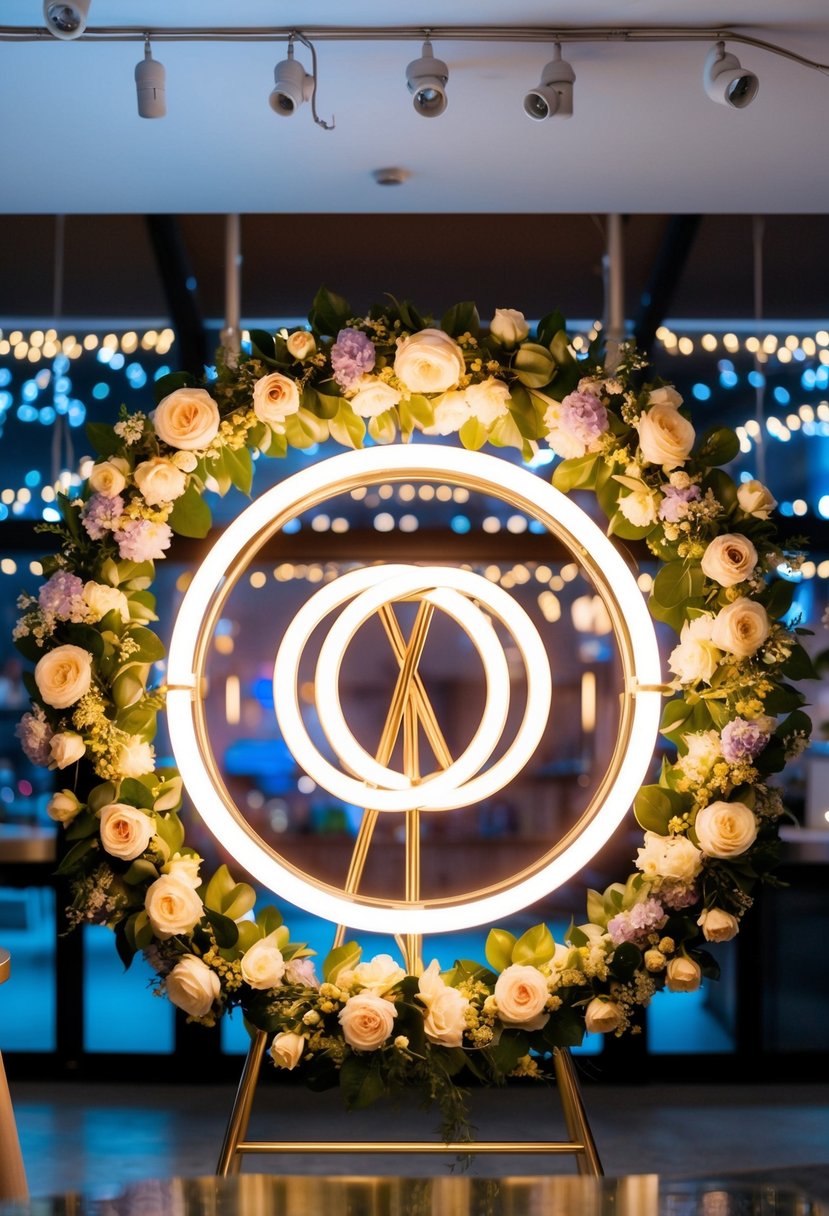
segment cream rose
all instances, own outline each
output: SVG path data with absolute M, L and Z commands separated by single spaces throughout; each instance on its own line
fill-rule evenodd
M 264 990 L 277 987 L 282 981 L 286 966 L 282 953 L 276 945 L 276 934 L 270 934 L 254 943 L 243 955 L 241 961 L 241 974 L 245 982 L 253 989 Z
M 465 393 L 458 391 L 445 392 L 435 403 L 433 424 L 423 428 L 424 434 L 445 436 L 457 432 L 471 416 L 470 409 Z
M 738 506 L 746 514 L 762 520 L 768 519 L 777 502 L 765 485 L 758 480 L 752 479 L 739 485 L 737 489 Z
M 721 649 L 740 657 L 751 657 L 767 639 L 770 629 L 770 622 L 765 608 L 758 602 L 741 596 L 719 611 L 713 622 L 711 637 L 712 642 Z
M 618 508 L 621 514 L 636 527 L 648 527 L 655 523 L 658 517 L 658 496 L 646 488 L 632 492 L 620 498 L 618 502 Z
M 508 413 L 508 404 L 510 400 L 510 393 L 508 387 L 504 382 L 493 377 L 490 377 L 480 383 L 469 385 L 465 392 L 467 402 L 474 417 L 484 426 L 489 426 Z
M 298 330 L 289 335 L 286 343 L 288 351 L 294 359 L 301 361 L 307 359 L 316 352 L 316 344 L 314 335 L 304 330 Z
M 34 677 L 40 694 L 46 704 L 59 709 L 66 708 L 76 703 L 90 689 L 92 672 L 92 656 L 88 651 L 76 645 L 66 644 L 57 647 L 43 656 L 35 666 Z
M 410 393 L 440 393 L 453 388 L 465 372 L 465 364 L 462 350 L 450 336 L 437 329 L 428 328 L 398 342 L 394 365 L 394 373 Z
M 395 407 L 401 399 L 402 394 L 396 389 L 381 380 L 366 378 L 358 384 L 357 392 L 351 399 L 350 403 L 355 413 L 362 417 L 375 417 Z
M 155 754 L 152 745 L 144 741 L 138 736 L 129 736 L 125 742 L 119 745 L 115 760 L 119 776 L 123 778 L 137 778 L 153 771 L 155 760 Z
M 282 432 L 285 418 L 296 413 L 300 407 L 300 397 L 296 382 L 279 373 L 272 373 L 256 381 L 253 392 L 253 407 L 256 417 L 273 429 Z
M 622 1011 L 619 1005 L 612 1001 L 594 997 L 585 1008 L 585 1028 L 587 1033 L 608 1033 L 617 1029 L 622 1021 Z
M 675 673 L 683 684 L 695 683 L 701 680 L 710 682 L 721 658 L 721 652 L 712 640 L 714 618 L 707 613 L 683 624 L 680 636 L 680 644 L 671 652 L 668 662 L 670 670 Z
M 163 442 L 176 449 L 197 450 L 206 448 L 218 434 L 220 423 L 219 411 L 216 403 L 206 390 L 194 388 L 180 388 L 162 399 L 152 416 L 156 433 Z
M 673 386 L 662 386 L 651 391 L 648 400 L 649 405 L 666 405 L 672 408 L 676 409 L 682 404 L 683 398 Z
M 296 1067 L 304 1051 L 305 1041 L 303 1036 L 294 1032 L 280 1032 L 275 1036 L 269 1049 L 269 1053 L 274 1063 L 278 1067 L 291 1070 Z
M 685 462 L 693 446 L 696 433 L 691 423 L 680 414 L 675 406 L 667 403 L 656 403 L 641 415 L 637 424 L 639 435 L 639 446 L 643 460 L 648 463 L 660 465 L 668 471 Z
M 724 587 L 731 587 L 749 578 L 757 565 L 758 556 L 755 546 L 748 538 L 740 534 L 723 534 L 714 539 L 707 547 L 701 561 L 701 567 L 706 576 Z
M 81 811 L 84 805 L 70 790 L 63 790 L 52 795 L 47 805 L 47 813 L 51 819 L 65 825 L 73 821 Z
M 365 963 L 360 963 L 354 970 L 354 978 L 362 988 L 382 995 L 406 977 L 406 973 L 389 954 L 380 954 Z
M 420 977 L 418 999 L 425 1008 L 424 1021 L 424 1032 L 430 1041 L 449 1047 L 460 1047 L 466 1023 L 465 1014 L 470 1001 L 456 989 L 446 984 L 441 977 L 439 962 L 434 959 Z
M 193 955 L 187 955 L 179 961 L 166 978 L 166 988 L 167 994 L 172 1003 L 189 1015 L 197 1018 L 206 1016 L 210 1011 L 214 1001 L 220 996 L 221 987 L 218 975 L 200 959 Z
M 144 853 L 155 834 L 155 820 L 143 811 L 127 804 L 111 803 L 102 808 L 100 816 L 100 834 L 102 846 L 109 854 L 122 860 L 132 861 Z
M 638 849 L 636 863 L 637 868 L 650 878 L 668 878 L 687 883 L 693 880 L 701 869 L 702 859 L 699 849 L 684 835 L 663 836 L 651 831 L 645 831 L 644 847 Z
M 124 622 L 129 621 L 130 617 L 129 603 L 125 594 L 117 588 L 93 581 L 88 581 L 84 584 L 83 597 L 89 611 L 89 619 L 95 622 L 99 621 L 111 611 L 117 611 Z
M 186 473 L 194 472 L 198 465 L 198 459 L 193 452 L 180 450 L 173 453 L 170 459 L 176 468 Z
M 94 492 L 99 493 L 106 497 L 115 497 L 123 491 L 126 485 L 126 474 L 129 468 L 129 463 L 121 458 L 115 458 L 94 465 L 88 477 L 89 486 Z
M 380 1047 L 389 1037 L 392 1031 L 396 1012 L 394 1003 L 372 992 L 366 991 L 350 997 L 338 1015 L 346 1043 L 357 1051 L 373 1051 Z
M 702 851 L 709 856 L 719 858 L 729 858 L 741 855 L 754 843 L 757 835 L 757 822 L 753 811 L 742 802 L 715 801 L 699 811 L 694 822 L 694 828 Z
M 716 907 L 704 909 L 697 922 L 701 929 L 705 940 L 712 942 L 722 942 L 732 940 L 739 931 L 739 922 L 735 916 L 722 909 Z
M 548 1022 L 549 1014 L 543 1011 L 549 995 L 545 977 L 534 967 L 521 964 L 511 964 L 500 974 L 494 988 L 494 994 L 501 1022 L 507 1026 L 519 1026 L 528 1030 L 540 1029 Z
M 490 326 L 490 335 L 507 348 L 512 348 L 528 336 L 529 329 L 524 316 L 520 311 L 512 309 L 496 309 Z
M 201 885 L 201 879 L 199 873 L 200 866 L 203 859 L 196 853 L 183 855 L 177 852 L 163 865 L 163 873 L 170 875 L 178 881 L 196 889 Z
M 49 743 L 51 758 L 50 768 L 63 769 L 81 759 L 86 754 L 86 745 L 81 735 L 75 732 L 58 732 L 52 736 Z
M 187 484 L 187 475 L 171 461 L 162 457 L 155 457 L 142 462 L 135 468 L 134 479 L 146 503 L 151 506 L 169 503 L 180 497 L 185 491 Z
M 148 887 L 145 899 L 145 906 L 153 931 L 160 940 L 166 940 L 178 933 L 190 933 L 201 918 L 203 911 L 203 904 L 192 886 L 171 875 L 163 875 Z
M 702 975 L 700 965 L 693 960 L 681 955 L 671 959 L 667 966 L 666 973 L 666 985 L 669 990 L 675 992 L 694 992 L 700 987 Z
M 286 963 L 285 979 L 286 983 L 303 985 L 314 988 L 320 988 L 320 982 L 315 970 L 312 958 L 293 958 Z

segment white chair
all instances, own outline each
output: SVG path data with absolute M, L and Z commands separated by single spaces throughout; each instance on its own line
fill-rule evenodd
M 21 1153 L 16 1123 L 1 1053 L 0 1054 L 0 1200 L 10 1200 L 19 1201 L 28 1199 L 28 1188 L 25 1170 Z M 0 985 L 10 978 L 11 959 L 8 951 L 0 947 Z

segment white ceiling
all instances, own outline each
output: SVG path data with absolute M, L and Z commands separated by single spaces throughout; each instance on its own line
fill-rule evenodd
M 319 42 L 318 109 L 322 118 L 337 117 L 334 132 L 314 126 L 308 105 L 288 121 L 268 107 L 274 63 L 285 54 L 280 43 L 158 43 L 154 53 L 167 67 L 168 117 L 157 122 L 138 119 L 132 73 L 141 52 L 140 43 L 59 42 L 46 36 L 41 42 L 0 42 L 0 212 L 212 212 L 820 212 L 829 210 L 829 178 L 825 165 L 829 77 L 752 47 L 731 48 L 760 78 L 759 96 L 747 110 L 734 111 L 708 101 L 700 83 L 706 43 L 634 44 L 599 42 L 566 45 L 563 53 L 576 70 L 574 118 L 533 124 L 522 112 L 522 99 L 551 55 L 551 45 L 435 41 L 435 53 L 449 63 L 448 108 L 437 120 L 416 116 L 405 86 L 405 64 L 420 54 L 419 42 Z M 829 63 L 829 6 L 825 0 L 675 0 L 670 6 L 659 0 L 511 0 L 445 0 L 415 3 L 255 0 L 91 0 L 90 27 L 212 26 L 429 25 L 658 25 L 728 26 Z M 42 25 L 41 0 L 1 0 L 0 27 Z M 408 169 L 412 178 L 400 187 L 379 187 L 371 171 L 391 164 Z

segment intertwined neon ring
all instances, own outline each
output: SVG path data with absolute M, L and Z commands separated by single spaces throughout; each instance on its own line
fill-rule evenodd
M 322 588 L 301 607 L 285 632 L 274 667 L 274 698 L 277 717 L 286 745 L 306 773 L 337 798 L 379 811 L 444 810 L 472 804 L 501 789 L 525 766 L 537 747 L 548 720 L 551 697 L 551 676 L 545 647 L 526 611 L 501 588 L 471 571 L 439 566 L 420 567 L 391 565 L 354 570 Z M 414 784 L 411 778 L 381 764 L 360 746 L 347 725 L 338 690 L 340 666 L 349 643 L 359 627 L 383 606 L 413 595 L 425 600 L 450 615 L 469 636 L 483 663 L 488 693 L 480 724 L 465 752 L 440 773 Z M 323 731 L 339 759 L 355 776 L 346 776 L 317 751 L 302 720 L 297 687 L 299 667 L 305 645 L 319 622 L 348 600 L 352 601 L 333 623 L 321 647 L 316 672 L 317 710 Z M 491 622 L 472 601 L 472 597 L 491 611 L 509 630 L 524 662 L 527 681 L 526 708 L 518 731 L 508 750 L 485 772 L 481 772 L 501 739 L 510 702 L 510 679 L 506 658 Z

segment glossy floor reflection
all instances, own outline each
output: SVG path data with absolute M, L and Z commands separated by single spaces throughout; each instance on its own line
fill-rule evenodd
M 799 1175 L 814 1177 L 802 1167 L 825 1166 L 822 1185 L 829 1183 L 829 1085 L 728 1087 L 696 1086 L 588 1087 L 584 1097 L 606 1173 L 611 1175 L 655 1173 L 667 1177 L 709 1176 L 753 1172 L 797 1181 Z M 68 1190 L 120 1188 L 123 1183 L 146 1177 L 195 1176 L 213 1173 L 232 1096 L 230 1086 L 183 1087 L 16 1083 L 12 1090 L 31 1191 L 40 1195 Z M 382 1109 L 356 1114 L 343 1112 L 337 1092 L 315 1095 L 297 1086 L 261 1086 L 250 1136 L 295 1138 L 428 1138 L 434 1133 L 435 1119 L 431 1112 Z M 554 1090 L 524 1088 L 476 1094 L 473 1115 L 480 1138 L 514 1139 L 564 1135 Z M 247 1173 L 340 1174 L 442 1175 L 450 1169 L 446 1158 L 364 1154 L 358 1158 L 293 1156 L 248 1158 Z M 570 1171 L 569 1158 L 546 1161 L 533 1157 L 480 1157 L 472 1162 L 470 1176 L 527 1175 Z

